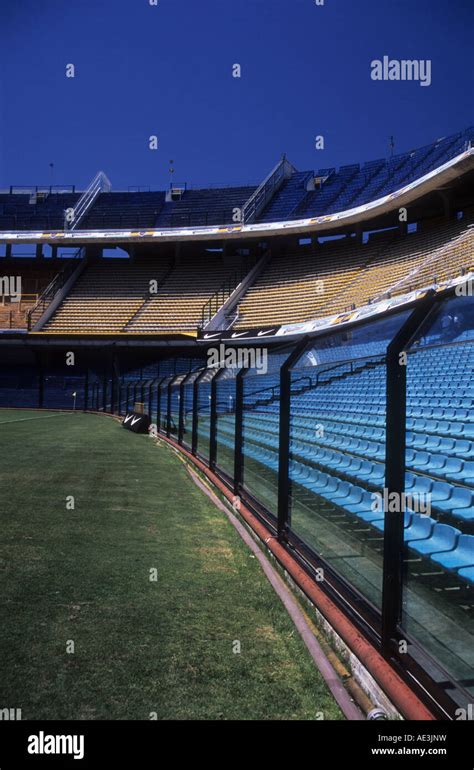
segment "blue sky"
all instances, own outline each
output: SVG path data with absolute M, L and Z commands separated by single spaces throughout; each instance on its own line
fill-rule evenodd
M 54 162 L 54 183 L 85 186 L 100 168 L 109 175 L 114 190 L 138 184 L 161 190 L 169 183 L 169 159 L 174 159 L 176 181 L 192 184 L 259 182 L 284 152 L 298 169 L 314 169 L 388 156 L 389 135 L 395 136 L 395 151 L 402 152 L 474 124 L 473 101 L 474 92 L 472 38 L 474 23 L 473 0 L 331 0 L 317 7 L 314 0 L 159 0 L 155 7 L 146 0 L 0 0 L 0 186 L 51 183 L 50 162 Z M 374 82 L 370 77 L 370 62 L 385 55 L 399 59 L 432 60 L 432 84 L 427 88 L 415 82 Z M 315 150 L 314 136 L 324 136 L 325 150 Z M 148 137 L 158 136 L 158 150 L 149 150 Z M 66 64 L 75 65 L 75 78 L 66 78 Z M 232 78 L 232 65 L 241 64 L 241 78 Z

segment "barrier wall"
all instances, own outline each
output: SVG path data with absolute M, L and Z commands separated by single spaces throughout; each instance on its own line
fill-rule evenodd
M 102 378 L 90 371 L 75 379 L 43 375 L 41 388 L 36 375 L 21 383 L 4 375 L 0 380 L 0 403 L 4 406 L 34 406 L 34 395 L 41 395 L 43 406 L 71 408 L 72 391 L 76 393 L 76 407 L 124 415 L 140 402 L 160 433 L 173 439 L 201 459 L 227 484 L 234 494 L 258 515 L 367 637 L 426 698 L 432 698 L 441 712 L 452 717 L 458 707 L 466 707 L 474 695 L 473 613 L 474 555 L 474 298 L 452 294 L 427 296 L 424 301 L 381 318 L 300 340 L 297 344 L 264 350 L 265 355 L 248 367 L 196 368 L 194 359 L 175 360 L 172 374 L 165 363 L 154 378 Z

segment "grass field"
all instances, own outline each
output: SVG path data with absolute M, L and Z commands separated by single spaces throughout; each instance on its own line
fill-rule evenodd
M 160 719 L 316 719 L 321 712 L 326 720 L 343 718 L 279 600 L 264 577 L 257 562 L 228 521 L 193 483 L 179 460 L 168 448 L 156 446 L 153 440 L 124 431 L 117 422 L 104 416 L 0 410 L 0 482 L 1 496 L 0 571 L 2 588 L 0 622 L 0 708 L 22 708 L 22 719 L 148 719 L 153 712 Z M 157 569 L 157 581 L 150 581 L 150 569 Z M 233 653 L 234 641 L 240 641 L 241 653 Z M 73 511 L 66 506 L 69 497 L 75 498 Z

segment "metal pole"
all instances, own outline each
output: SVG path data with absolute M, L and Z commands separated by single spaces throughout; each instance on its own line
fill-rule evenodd
M 102 407 L 104 412 L 106 412 L 107 389 L 107 371 L 105 367 L 104 370 L 102 384 Z
M 406 456 L 406 362 L 401 355 L 408 346 L 434 305 L 433 299 L 435 292 L 431 290 L 415 308 L 387 348 L 386 361 L 386 448 L 385 491 L 388 499 L 395 499 L 403 502 L 402 494 L 405 490 Z M 401 621 L 403 589 L 404 523 L 404 506 L 400 504 L 398 512 L 384 511 L 384 520 L 382 615 L 382 650 L 385 655 L 389 655 L 392 641 L 395 637 L 397 627 Z
M 162 394 L 162 385 L 168 377 L 170 375 L 166 375 L 161 378 L 158 383 L 157 390 L 157 419 L 156 423 L 159 432 L 162 431 L 161 416 Z
M 279 422 L 279 455 L 278 478 L 278 519 L 277 528 L 279 541 L 286 541 L 289 522 L 289 500 L 291 489 L 289 473 L 290 451 L 290 420 L 291 398 L 291 368 L 299 359 L 308 344 L 308 340 L 306 336 L 295 348 L 283 364 L 280 370 L 280 399 Z
M 174 378 L 168 383 L 167 390 L 167 407 L 166 430 L 166 436 L 169 438 L 171 435 L 171 389 L 175 378 Z
M 188 381 L 194 372 L 189 372 L 183 379 L 180 384 L 179 416 L 178 439 L 179 444 L 182 445 L 184 441 L 185 421 L 185 388 Z
M 243 481 L 244 462 L 243 451 L 243 404 L 244 388 L 243 379 L 245 371 L 243 368 L 236 376 L 235 409 L 235 426 L 234 449 L 234 495 L 240 495 Z
M 43 408 L 44 400 L 44 374 L 43 363 L 42 359 L 41 354 L 38 354 L 38 404 L 39 408 Z
M 118 404 L 118 409 L 117 411 L 118 415 L 122 415 L 122 382 L 119 378 L 118 381 L 118 392 L 117 396 Z
M 209 455 L 209 466 L 211 470 L 215 470 L 217 453 L 217 380 L 225 370 L 221 369 L 222 370 L 217 370 L 212 379 L 211 384 L 210 422 L 210 432 Z
M 89 369 L 87 368 L 85 373 L 84 394 L 84 407 L 83 411 L 87 411 L 88 409 L 89 395 Z
M 153 422 L 153 418 L 152 414 L 153 408 L 153 391 L 154 379 L 151 379 L 148 388 L 148 397 L 147 395 L 148 403 L 148 412 L 150 419 L 151 422 Z
M 192 437 L 192 454 L 196 456 L 198 447 L 198 435 L 199 413 L 199 387 L 201 380 L 206 374 L 208 370 L 204 369 L 200 375 L 196 379 L 193 384 L 193 414 Z

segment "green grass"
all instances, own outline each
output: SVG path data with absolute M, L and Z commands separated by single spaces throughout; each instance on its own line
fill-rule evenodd
M 114 421 L 101 416 L 0 410 L 0 487 L 1 491 L 0 570 L 2 588 L 0 620 L 0 707 L 22 708 L 22 719 L 148 719 L 153 711 L 161 719 L 315 719 L 321 711 L 326 719 L 343 718 L 277 596 L 267 582 L 258 563 L 225 517 L 192 482 L 179 459 L 166 447 L 157 447 L 148 437 L 131 434 Z M 75 510 L 66 510 L 66 497 L 75 497 Z M 158 582 L 148 580 L 151 567 L 158 569 Z M 75 654 L 66 653 L 67 640 L 74 640 Z M 240 640 L 241 654 L 233 654 L 233 640 Z

